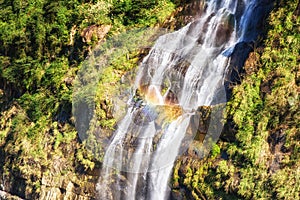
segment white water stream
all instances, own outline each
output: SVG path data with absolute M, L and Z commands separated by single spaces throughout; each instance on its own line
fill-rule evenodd
M 137 108 L 130 104 L 127 113 L 120 122 L 105 153 L 103 167 L 97 188 L 101 200 L 111 199 L 138 200 L 162 200 L 170 198 L 168 184 L 173 165 L 177 157 L 186 148 L 181 148 L 192 123 L 192 117 L 199 106 L 208 106 L 226 102 L 226 95 L 224 87 L 224 83 L 229 65 L 230 56 L 238 42 L 246 42 L 255 36 L 247 34 L 253 25 L 253 13 L 258 3 L 254 0 L 211 0 L 206 2 L 206 8 L 198 19 L 175 32 L 161 36 L 140 65 L 134 87 L 139 90 L 144 105 Z M 209 136 L 214 140 L 218 139 L 219 133 L 214 136 Z

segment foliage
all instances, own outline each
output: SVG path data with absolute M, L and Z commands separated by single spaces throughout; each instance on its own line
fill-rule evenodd
M 166 0 L 156 1 L 158 0 L 151 0 L 147 1 L 141 0 L 122 0 L 124 1 L 113 0 L 113 7 L 110 13 L 111 17 L 116 16 L 116 18 L 122 22 L 122 24 L 126 26 L 129 25 L 139 26 L 140 25 L 145 26 L 153 25 L 160 22 L 161 24 L 166 17 L 170 15 L 174 8 L 174 4 L 170 1 Z
M 283 1 L 278 1 L 268 20 L 268 30 L 263 50 L 254 49 L 255 60 L 251 61 L 256 65 L 256 72 L 244 74 L 242 83 L 234 88 L 232 97 L 227 106 L 228 119 L 233 121 L 235 125 L 235 140 L 231 142 L 219 142 L 220 153 L 213 152 L 210 158 L 203 160 L 190 171 L 184 174 L 184 180 L 179 183 L 186 186 L 191 193 L 201 199 L 299 199 L 299 185 L 300 153 L 299 149 L 300 140 L 299 136 L 300 130 L 300 99 L 299 95 L 300 87 L 300 67 L 299 63 L 300 41 L 300 17 L 294 14 L 298 1 L 291 1 L 287 4 Z M 177 168 L 174 174 L 179 174 L 181 170 Z M 196 188 L 194 180 L 198 180 Z
M 0 2 L 0 162 L 0 173 L 5 177 L 11 176 L 26 179 L 30 193 L 40 193 L 42 175 L 52 170 L 56 159 L 65 164 L 65 170 L 77 174 L 83 170 L 93 170 L 101 159 L 101 148 L 98 144 L 95 135 L 90 134 L 87 143 L 79 144 L 77 132 L 74 127 L 74 120 L 71 116 L 71 105 L 74 86 L 74 78 L 92 47 L 96 46 L 99 41 L 93 35 L 90 42 L 85 42 L 83 33 L 93 26 L 112 25 L 108 35 L 114 35 L 134 27 L 155 26 L 169 16 L 174 8 L 186 1 L 156 0 L 145 1 L 139 0 L 106 0 L 86 1 L 78 0 L 64 1 L 42 0 L 15 0 Z M 189 161 L 175 165 L 173 186 L 177 188 L 183 185 L 189 199 L 298 199 L 300 158 L 299 135 L 300 130 L 299 101 L 300 68 L 299 63 L 300 32 L 299 27 L 300 22 L 299 17 L 293 14 L 297 4 L 295 0 L 287 2 L 278 1 L 278 5 L 269 18 L 268 34 L 265 41 L 263 53 L 257 52 L 257 72 L 245 75 L 242 84 L 234 88 L 232 99 L 228 106 L 228 118 L 232 118 L 236 126 L 236 137 L 234 142 L 221 142 L 214 146 L 211 156 L 203 161 Z M 95 96 L 97 103 L 95 111 L 97 115 L 97 124 L 108 129 L 113 129 L 115 121 L 110 115 L 112 102 L 109 95 L 116 88 L 123 74 L 135 67 L 138 61 L 139 52 L 135 51 L 122 52 L 112 60 L 100 79 Z M 100 157 L 95 159 L 92 153 L 85 149 L 90 144 Z M 180 164 L 184 164 L 188 167 L 183 169 Z M 27 199 L 33 199 L 30 195 Z
M 154 26 L 162 21 L 174 11 L 175 5 L 171 0 L 155 1 L 116 1 L 106 0 L 86 1 L 78 0 L 64 1 L 42 0 L 14 0 L 10 1 L 0 1 L 0 136 L 0 173 L 9 173 L 12 177 L 17 176 L 27 180 L 28 185 L 32 186 L 27 189 L 28 193 L 39 193 L 41 186 L 41 171 L 45 174 L 53 169 L 54 158 L 59 157 L 62 163 L 66 163 L 65 169 L 75 174 L 78 169 L 92 170 L 102 158 L 95 159 L 91 152 L 86 151 L 86 145 L 94 145 L 98 153 L 101 149 L 93 135 L 87 140 L 88 144 L 78 144 L 78 136 L 74 126 L 74 120 L 71 115 L 74 79 L 84 60 L 91 51 L 103 38 L 95 37 L 100 26 L 105 25 L 111 28 L 108 34 L 110 36 L 135 27 Z M 100 82 L 96 98 L 101 101 L 105 100 L 104 89 L 110 89 L 114 87 L 107 88 L 107 82 L 118 82 L 122 74 L 136 66 L 139 52 L 131 51 L 117 57 L 107 69 Z M 108 110 L 96 106 L 96 110 L 101 118 L 99 125 L 112 128 L 114 121 L 104 113 Z M 86 39 L 87 32 L 93 28 L 97 28 L 96 32 L 92 32 L 90 41 Z M 33 196 L 26 196 L 26 199 L 33 199 Z

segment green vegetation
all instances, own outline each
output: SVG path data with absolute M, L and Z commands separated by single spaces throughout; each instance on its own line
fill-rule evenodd
M 94 168 L 99 167 L 102 152 L 95 135 L 89 134 L 86 142 L 80 143 L 74 120 L 71 116 L 75 77 L 85 65 L 84 60 L 95 47 L 109 36 L 118 35 L 127 37 L 124 32 L 133 28 L 155 27 L 162 23 L 176 8 L 188 1 L 156 0 L 104 0 L 86 1 L 78 0 L 64 1 L 42 0 L 13 0 L 0 2 L 0 173 L 2 178 L 0 184 L 4 184 L 7 191 L 27 199 L 37 199 L 44 186 L 42 179 L 53 179 L 57 184 L 69 179 L 80 188 L 92 182 L 90 178 L 82 178 L 81 174 L 92 174 Z M 299 143 L 300 123 L 299 109 L 300 73 L 299 58 L 300 49 L 300 20 L 295 11 L 297 4 L 296 0 L 292 0 L 287 3 L 279 0 L 269 19 L 268 32 L 262 48 L 254 49 L 251 62 L 254 68 L 245 72 L 242 83 L 234 88 L 232 98 L 228 104 L 228 119 L 233 121 L 235 137 L 233 141 L 224 140 L 214 146 L 210 157 L 200 161 L 185 157 L 177 163 L 174 172 L 173 190 L 184 191 L 185 199 L 299 199 L 300 183 L 300 147 Z M 111 94 L 115 92 L 122 76 L 135 67 L 142 52 L 135 50 L 122 49 L 104 70 L 95 89 L 96 113 L 95 123 L 108 130 L 113 129 L 115 121 L 111 115 Z M 95 158 L 85 147 L 91 145 L 99 157 Z M 84 77 L 88 79 L 94 76 Z
M 98 165 L 101 158 L 95 158 L 90 152 L 86 150 L 85 145 L 95 145 L 95 138 L 89 138 L 88 143 L 79 143 L 72 116 L 72 99 L 75 76 L 81 67 L 84 60 L 94 47 L 106 37 L 119 34 L 127 30 L 134 28 L 153 27 L 165 20 L 181 2 L 174 2 L 170 0 L 153 1 L 126 0 L 122 1 L 110 0 L 85 1 L 79 0 L 64 1 L 42 0 L 14 0 L 12 1 L 0 1 L 0 144 L 0 173 L 5 177 L 8 191 L 15 194 L 28 199 L 34 199 L 41 191 L 42 177 L 52 174 L 59 177 L 69 173 L 73 173 L 70 177 L 78 175 L 84 170 L 91 170 Z M 96 99 L 102 107 L 95 107 L 101 126 L 111 128 L 114 122 L 108 114 L 109 108 L 102 106 L 110 103 L 105 98 L 105 90 L 110 90 L 125 72 L 135 67 L 138 60 L 138 52 L 121 52 L 103 74 L 99 83 L 100 87 L 96 92 Z M 58 158 L 65 169 L 56 172 L 55 162 Z M 25 185 L 20 186 L 16 185 L 19 179 L 26 181 Z M 109 82 L 111 87 L 106 87 Z M 25 188 L 17 190 L 13 188 Z
M 182 172 L 183 176 L 179 182 L 187 188 L 186 193 L 190 198 L 201 199 L 299 199 L 300 183 L 299 173 L 300 167 L 300 106 L 300 67 L 299 63 L 300 41 L 300 17 L 294 14 L 298 3 L 292 0 L 287 3 L 280 1 L 269 17 L 269 23 L 268 32 L 262 48 L 254 50 L 248 63 L 253 65 L 245 67 L 247 72 L 243 76 L 242 83 L 233 89 L 233 95 L 227 107 L 228 119 L 233 121 L 235 125 L 235 141 L 220 141 L 219 145 L 222 153 L 216 157 L 216 148 L 212 153 L 211 157 L 196 164 L 192 162 L 185 164 L 187 171 L 186 173 L 178 167 L 174 171 L 175 179 L 178 186 L 178 173 Z M 253 70 L 248 70 L 252 66 Z

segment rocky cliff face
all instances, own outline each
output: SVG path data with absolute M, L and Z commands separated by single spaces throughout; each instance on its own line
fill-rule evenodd
M 95 195 L 94 185 L 98 177 L 96 171 L 92 172 L 84 169 L 82 166 L 75 163 L 74 159 L 77 149 L 79 146 L 76 140 L 71 141 L 68 143 L 64 144 L 64 149 L 60 149 L 52 150 L 49 146 L 45 146 L 43 150 L 43 157 L 36 155 L 26 155 L 26 147 L 29 152 L 31 147 L 25 146 L 29 143 L 25 135 L 23 138 L 17 139 L 22 133 L 14 132 L 13 122 L 14 123 L 13 117 L 22 115 L 22 109 L 15 103 L 5 112 L 1 116 L 1 136 L 6 138 L 6 140 L 1 140 L 0 163 L 1 168 L 0 191 L 0 199 L 43 199 L 47 200 L 54 199 L 80 199 L 82 200 L 93 199 Z M 44 140 L 48 141 L 50 146 L 51 142 L 51 137 L 45 136 Z M 51 135 L 53 130 L 49 129 L 45 134 Z M 18 147 L 19 151 L 17 153 L 12 146 Z
M 299 172 L 299 137 L 295 136 L 299 134 L 299 115 L 295 114 L 296 109 L 299 113 L 299 106 L 295 107 L 294 100 L 299 101 L 299 95 L 294 91 L 299 91 L 299 55 L 292 49 L 296 48 L 299 52 L 299 39 L 288 42 L 284 39 L 300 36 L 297 32 L 299 20 L 299 0 L 288 5 L 283 1 L 277 1 L 274 8 L 269 17 L 269 21 L 265 21 L 259 28 L 267 32 L 264 39 L 247 44 L 248 52 L 252 50 L 245 63 L 236 62 L 237 66 L 242 66 L 241 71 L 237 70 L 228 86 L 233 89 L 231 100 L 228 103 L 227 124 L 219 142 L 212 151 L 210 156 L 204 159 L 191 159 L 191 155 L 182 156 L 178 160 L 173 173 L 173 181 L 171 187 L 173 188 L 172 199 L 257 199 L 261 198 L 268 199 L 298 199 L 299 176 L 294 174 Z M 239 56 L 245 50 L 240 47 L 236 52 Z M 286 57 L 294 58 L 285 62 Z M 288 90 L 283 88 L 290 85 Z M 287 103 L 289 98 L 291 103 Z
M 206 7 L 205 1 L 203 0 L 189 0 L 183 5 L 178 7 L 178 9 L 166 20 L 160 26 L 164 28 L 172 29 L 176 30 L 180 28 L 196 19 L 197 17 L 201 16 L 203 12 Z
M 5 106 L 1 108 L 0 119 L 0 200 L 15 199 L 66 200 L 91 200 L 95 199 L 95 185 L 99 177 L 99 166 L 102 164 L 93 159 L 89 153 L 83 150 L 78 138 L 72 121 L 63 121 L 53 124 L 51 122 L 43 121 L 32 122 L 26 115 L 18 102 L 13 100 L 25 92 L 20 91 L 0 77 L 0 104 Z M 202 1 L 192 1 L 179 8 L 162 26 L 178 29 L 181 26 L 191 21 L 196 14 L 197 7 L 202 6 Z M 92 26 L 81 32 L 85 42 L 89 42 L 93 34 L 97 36 L 97 39 L 102 40 L 111 26 L 100 27 Z M 41 126 L 41 137 L 37 138 L 31 137 L 32 127 Z M 69 139 L 59 142 L 60 134 L 69 135 Z M 23 122 L 26 126 L 18 125 L 19 120 Z M 46 144 L 41 147 L 40 144 Z M 73 85 L 70 81 L 69 85 Z M 36 145 L 31 146 L 32 143 Z
M 81 150 L 81 145 L 72 121 L 62 122 L 50 126 L 48 121 L 29 122 L 18 102 L 11 100 L 22 92 L 0 79 L 0 105 L 4 102 L 10 102 L 5 105 L 5 111 L 0 113 L 0 199 L 6 200 L 33 199 L 49 200 L 60 199 L 94 200 L 96 195 L 95 187 L 99 174 L 100 162 L 92 158 L 88 152 Z M 288 133 L 294 131 L 286 129 L 297 119 L 289 119 L 288 109 L 279 119 L 275 117 L 274 121 L 278 120 L 288 120 L 285 124 L 267 134 L 266 139 L 268 147 L 264 151 L 264 156 L 269 159 L 267 166 L 257 173 L 251 172 L 248 178 L 245 171 L 238 171 L 236 160 L 249 161 L 249 157 L 244 156 L 251 153 L 229 155 L 229 153 L 237 151 L 235 145 L 237 129 L 233 124 L 232 119 L 228 120 L 228 125 L 221 136 L 222 140 L 214 147 L 210 156 L 202 160 L 196 159 L 192 148 L 177 161 L 173 173 L 173 179 L 170 185 L 172 192 L 171 199 L 178 200 L 187 199 L 208 199 L 212 196 L 227 199 L 247 198 L 252 199 L 254 194 L 247 194 L 253 185 L 246 185 L 254 177 L 267 177 L 279 171 L 279 179 L 268 179 L 267 184 L 257 186 L 263 188 L 282 179 L 285 185 L 296 185 L 296 179 L 288 179 L 295 173 L 299 172 L 299 167 L 294 169 L 284 169 L 284 165 L 289 165 L 289 159 L 293 159 L 297 162 L 296 158 L 290 156 L 300 148 L 290 151 L 294 146 L 287 148 L 284 144 L 289 137 Z M 205 8 L 204 1 L 190 1 L 181 7 L 160 26 L 176 29 L 191 21 Z M 248 51 L 255 50 L 247 60 L 243 77 L 255 75 L 259 70 L 263 48 L 257 48 L 257 43 L 242 44 L 240 49 L 236 51 L 237 57 L 246 46 Z M 260 96 L 265 97 L 272 93 L 272 87 L 281 83 L 281 79 L 276 82 L 272 82 L 271 78 L 278 79 L 289 73 L 281 75 L 279 70 L 273 77 L 268 77 L 262 84 L 258 86 L 261 91 Z M 194 145 L 198 145 L 202 140 L 205 134 L 205 121 L 210 117 L 203 115 L 201 131 L 197 134 Z M 31 127 L 37 127 L 41 125 L 42 138 L 31 138 Z M 232 82 L 240 82 L 240 73 L 236 73 L 228 83 L 229 88 L 233 87 Z M 275 196 L 284 190 L 280 187 L 269 199 L 279 197 L 283 199 L 289 190 L 281 196 Z M 62 134 L 69 135 L 69 139 L 62 141 L 58 140 Z M 299 15 L 300 2 L 294 11 L 295 15 Z M 293 105 L 293 98 L 288 97 L 289 108 Z M 18 127 L 18 120 L 25 122 L 26 126 Z M 295 70 L 297 82 L 299 86 L 299 71 Z M 278 55 L 268 55 L 272 59 L 277 59 Z M 273 42 L 280 46 L 279 38 Z M 37 145 L 34 147 L 30 147 L 31 142 Z M 39 146 L 41 139 L 45 145 Z M 260 128 L 261 124 L 257 124 L 256 128 Z M 245 64 L 236 62 L 240 66 Z M 251 165 L 258 165 L 259 161 Z M 293 38 L 288 38 L 292 43 Z M 237 163 L 242 167 L 243 163 Z M 288 175 L 283 174 L 286 170 Z M 266 120 L 261 117 L 261 121 Z M 247 144 L 238 144 L 242 146 Z

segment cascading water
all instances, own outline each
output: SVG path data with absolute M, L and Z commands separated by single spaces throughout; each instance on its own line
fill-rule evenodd
M 126 115 L 118 123 L 117 129 L 114 133 L 105 153 L 101 175 L 97 188 L 99 199 L 158 200 L 169 199 L 168 181 L 173 165 L 179 153 L 185 150 L 187 145 L 186 141 L 192 139 L 194 135 L 191 127 L 196 126 L 195 117 L 197 109 L 201 106 L 211 106 L 226 102 L 225 79 L 229 77 L 231 56 L 235 51 L 239 43 L 254 41 L 258 34 L 256 28 L 260 18 L 255 18 L 255 14 L 262 6 L 259 0 L 210 0 L 205 3 L 204 10 L 199 18 L 178 31 L 161 36 L 140 65 L 133 88 L 137 90 L 138 100 L 130 100 Z M 219 133 L 211 133 L 207 140 L 214 141 L 218 139 L 220 130 L 212 130 Z M 202 148 L 209 148 L 208 144 Z M 202 156 L 206 155 L 203 149 Z

